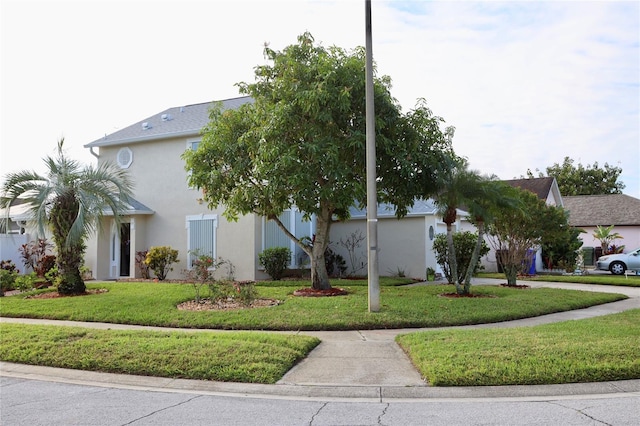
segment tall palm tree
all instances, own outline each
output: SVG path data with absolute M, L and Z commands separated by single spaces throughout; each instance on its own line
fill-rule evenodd
M 76 161 L 66 157 L 63 150 L 64 139 L 60 139 L 57 146 L 57 154 L 54 158 L 47 156 L 44 160 L 47 170 L 46 177 L 31 170 L 8 174 L 2 187 L 0 195 L 0 205 L 8 212 L 11 205 L 19 198 L 28 204 L 40 235 L 44 236 L 47 228 L 52 234 L 56 249 L 59 278 L 58 292 L 62 294 L 81 294 L 87 291 L 79 270 L 83 260 L 87 236 L 96 230 L 105 212 L 112 212 L 118 225 L 121 212 L 125 210 L 132 191 L 132 185 L 126 171 L 106 162 L 98 166 L 82 166 Z
M 459 294 L 465 294 L 464 288 L 462 287 L 457 265 L 453 240 L 453 225 L 457 219 L 457 209 L 469 203 L 477 194 L 482 180 L 478 172 L 474 171 L 468 169 L 468 162 L 461 158 L 449 171 L 441 183 L 434 200 L 442 217 L 443 222 L 446 223 L 448 252 L 450 272 L 456 286 L 456 292 Z

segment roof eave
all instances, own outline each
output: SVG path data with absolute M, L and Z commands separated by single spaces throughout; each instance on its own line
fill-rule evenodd
M 88 144 L 84 145 L 84 148 L 104 147 L 115 146 L 134 143 L 153 141 L 162 140 L 180 137 L 191 136 L 199 136 L 202 129 L 192 129 L 192 130 L 152 135 L 139 137 L 120 139 L 110 141 L 105 139 L 97 140 Z

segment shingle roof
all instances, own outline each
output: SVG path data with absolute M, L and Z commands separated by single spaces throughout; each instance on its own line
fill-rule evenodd
M 418 216 L 433 215 L 437 214 L 438 208 L 432 199 L 416 199 L 413 206 L 408 209 L 407 216 Z M 377 217 L 381 218 L 388 217 L 395 217 L 395 213 L 396 209 L 394 205 L 386 203 L 378 203 Z M 366 209 L 361 209 L 354 206 L 350 208 L 350 212 L 351 218 L 366 218 Z M 465 211 L 461 209 L 458 209 L 459 214 L 466 215 Z
M 565 209 L 569 211 L 569 221 L 570 225 L 578 227 L 595 226 L 599 225 L 604 226 L 617 225 L 636 226 L 640 226 L 640 200 L 624 194 L 611 194 L 609 195 L 597 195 L 571 196 L 563 197 Z
M 117 145 L 175 137 L 199 135 L 202 128 L 209 122 L 209 110 L 215 102 L 204 103 L 170 108 L 111 134 L 85 145 L 86 148 Z M 223 109 L 236 109 L 242 105 L 254 101 L 251 97 L 246 96 L 221 101 Z
M 530 178 L 510 180 L 503 181 L 513 187 L 518 187 L 525 190 L 528 190 L 534 193 L 541 199 L 546 200 L 551 189 L 554 179 L 553 177 L 544 177 L 540 178 Z

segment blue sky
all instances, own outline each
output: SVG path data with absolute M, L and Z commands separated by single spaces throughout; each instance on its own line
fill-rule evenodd
M 454 147 L 457 153 L 468 158 L 472 168 L 508 179 L 558 163 L 568 156 L 585 165 L 608 163 L 623 168 L 624 192 L 640 199 L 640 3 L 635 1 L 441 2 L 373 0 L 373 52 L 379 73 L 392 77 L 392 93 L 407 111 L 422 97 L 434 112 L 455 128 Z M 59 137 L 64 136 L 71 155 L 86 163 L 94 160 L 83 145 L 167 108 L 238 96 L 236 82 L 253 80 L 253 67 L 265 62 L 261 52 L 265 41 L 277 50 L 295 42 L 297 35 L 309 30 L 320 43 L 348 48 L 364 44 L 364 1 L 234 1 L 152 0 L 64 1 L 1 0 L 1 85 L 0 174 L 30 168 L 40 169 L 43 155 L 51 154 Z

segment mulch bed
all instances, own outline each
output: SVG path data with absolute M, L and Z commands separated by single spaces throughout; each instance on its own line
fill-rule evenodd
M 176 306 L 178 310 L 201 311 L 207 311 L 211 310 L 222 311 L 234 310 L 276 306 L 280 305 L 282 301 L 274 299 L 256 299 L 249 305 L 244 305 L 237 301 L 231 299 L 225 300 L 221 300 L 213 302 L 209 299 L 201 299 L 199 303 L 193 300 L 182 303 Z
M 494 298 L 497 297 L 493 295 L 475 294 L 471 293 L 469 294 L 447 293 L 443 293 L 438 295 L 440 296 L 438 297 L 455 298 Z
M 305 288 L 299 289 L 294 291 L 293 296 L 310 297 L 326 297 L 346 295 L 349 293 L 347 291 L 341 288 L 333 288 L 322 290 L 315 289 L 311 288 Z
M 504 287 L 518 289 L 527 289 L 532 288 L 528 285 L 511 285 L 504 283 L 503 283 L 499 285 L 502 287 Z

